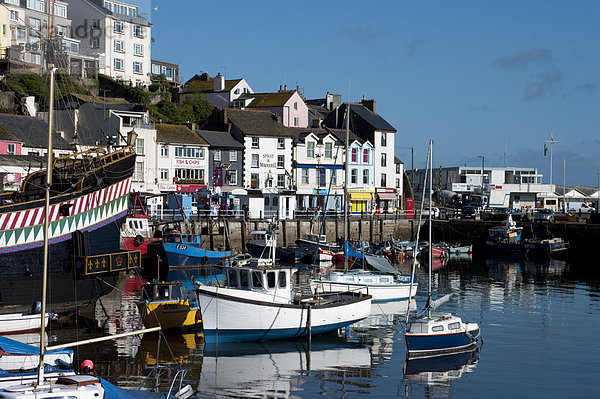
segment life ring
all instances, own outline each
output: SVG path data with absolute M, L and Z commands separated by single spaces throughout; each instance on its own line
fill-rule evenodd
M 133 240 L 133 244 L 137 247 L 141 246 L 144 242 L 144 239 L 142 235 L 139 234 L 135 236 Z

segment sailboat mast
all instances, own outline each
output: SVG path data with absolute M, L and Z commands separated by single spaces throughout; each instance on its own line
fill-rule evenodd
M 48 133 L 47 150 L 47 165 L 45 193 L 44 220 L 44 246 L 43 269 L 41 310 L 40 354 L 38 372 L 38 384 L 43 384 L 44 367 L 45 337 L 46 300 L 47 290 L 49 241 L 50 197 L 50 189 L 52 182 L 52 178 L 53 138 L 52 134 L 53 126 L 53 116 L 54 106 L 53 102 L 54 94 L 54 77 L 56 69 L 53 65 L 49 67 L 50 77 L 50 93 Z
M 428 227 L 429 225 L 428 238 L 429 243 L 428 248 L 428 297 L 427 301 L 428 315 L 430 318 L 431 314 L 431 308 L 430 304 L 432 291 L 432 215 L 432 183 L 433 179 L 432 170 L 432 150 L 433 140 L 430 140 L 429 145 L 429 169 L 430 173 L 429 186 L 429 210 Z
M 350 106 L 351 105 L 347 104 L 346 113 L 346 124 L 345 147 L 345 156 L 344 167 L 345 171 L 344 188 L 344 249 L 343 247 L 344 255 L 344 267 L 346 270 L 348 259 L 348 254 L 346 249 L 347 241 L 349 237 L 349 221 L 348 215 L 349 199 L 348 190 L 349 168 L 349 157 L 348 153 L 349 149 L 349 124 Z

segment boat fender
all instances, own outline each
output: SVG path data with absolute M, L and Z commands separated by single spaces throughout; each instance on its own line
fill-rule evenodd
M 94 372 L 92 371 L 94 366 L 94 365 L 92 361 L 88 359 L 85 359 L 81 364 L 81 370 L 82 374 L 90 374 L 90 375 Z
M 209 258 L 206 256 L 205 255 L 202 259 L 202 263 L 204 264 L 208 264 L 209 262 Z
M 143 244 L 144 240 L 143 236 L 138 234 L 139 235 L 136 235 L 133 241 L 134 245 L 137 247 L 141 246 Z

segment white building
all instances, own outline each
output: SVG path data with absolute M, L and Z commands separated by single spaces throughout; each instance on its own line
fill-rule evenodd
M 304 128 L 308 127 L 308 107 L 299 93 L 299 89 L 293 90 L 287 90 L 287 87 L 282 90 L 280 86 L 280 91 L 273 93 L 259 93 L 245 94 L 241 96 L 233 102 L 233 108 L 263 110 L 271 112 L 279 117 L 282 124 L 287 127 L 297 127 Z
M 343 141 L 340 137 L 345 137 L 345 133 L 338 130 L 328 131 L 321 129 L 288 129 L 295 135 L 294 156 L 295 166 L 293 173 L 299 214 L 305 213 L 309 214 L 318 208 L 329 211 L 342 212 L 344 200 L 344 162 L 345 152 Z
M 204 73 L 201 75 L 196 75 L 187 81 L 177 94 L 180 103 L 182 103 L 188 98 L 195 95 L 201 94 L 208 102 L 217 107 L 226 108 L 240 108 L 233 105 L 240 96 L 254 92 L 251 87 L 243 78 L 230 80 L 226 80 L 224 76 L 219 73 L 212 79 L 208 73 Z
M 199 135 L 187 126 L 162 124 L 155 124 L 157 135 L 155 149 L 156 153 L 156 178 L 161 192 L 194 192 L 209 185 L 209 144 Z
M 151 24 L 139 14 L 138 5 L 116 0 L 68 0 L 72 27 L 73 37 L 80 40 L 80 53 L 99 56 L 99 72 L 115 79 L 138 86 L 144 86 L 150 84 L 151 70 Z

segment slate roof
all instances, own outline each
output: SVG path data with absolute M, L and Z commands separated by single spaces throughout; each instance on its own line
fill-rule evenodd
M 201 75 L 196 75 L 187 81 L 183 90 L 185 92 L 203 92 L 205 93 L 214 92 L 214 82 L 211 77 L 210 80 L 202 80 Z M 243 80 L 241 79 L 225 80 L 225 87 L 223 91 L 230 91 L 238 84 Z
M 226 132 L 203 130 L 195 130 L 211 147 L 221 148 L 225 148 L 244 149 L 244 145 L 235 139 L 230 133 Z
M 184 125 L 156 124 L 155 128 L 157 132 L 157 142 L 173 144 L 187 144 L 208 145 L 209 143 L 194 131 Z
M 5 140 L 9 141 L 22 142 L 24 146 L 38 148 L 47 148 L 47 138 L 48 124 L 40 118 L 5 114 L 0 114 L 0 140 Z M 69 142 L 54 132 L 53 141 L 53 145 L 54 149 L 60 149 L 69 150 L 73 149 Z
M 394 158 L 394 164 L 403 164 L 405 163 L 396 156 Z
M 259 136 L 272 136 L 291 137 L 291 133 L 279 122 L 277 116 L 268 111 L 251 110 L 225 109 L 226 118 L 242 135 Z
M 337 110 L 333 110 L 325 119 L 324 122 L 328 127 L 343 128 L 345 125 L 345 117 L 346 109 L 349 105 L 351 114 L 350 121 L 350 127 L 359 134 L 361 134 L 364 129 L 371 133 L 376 130 L 378 131 L 391 132 L 395 133 L 396 129 L 392 126 L 384 119 L 361 104 L 353 103 L 343 103 Z
M 342 146 L 345 143 L 346 131 L 341 129 L 330 129 L 308 128 L 300 128 L 288 127 L 287 129 L 294 137 L 296 141 L 304 143 L 307 136 L 311 133 L 315 134 L 319 138 L 319 142 L 322 142 L 323 138 L 330 134 L 334 136 L 340 143 Z M 349 133 L 350 138 L 350 142 L 358 141 L 362 144 L 367 141 L 355 135 L 351 130 Z
M 251 108 L 278 107 L 280 107 L 287 103 L 292 96 L 296 91 L 281 91 L 274 93 L 259 93 L 247 94 L 244 98 L 253 98 L 252 102 L 246 107 Z

